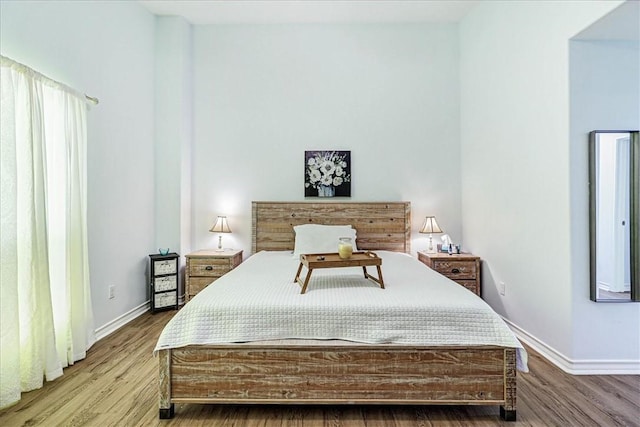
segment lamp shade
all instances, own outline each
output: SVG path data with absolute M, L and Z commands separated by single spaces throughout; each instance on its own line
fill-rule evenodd
M 218 216 L 216 222 L 212 228 L 211 227 L 210 232 L 225 233 L 231 233 L 226 216 Z
M 444 232 L 442 230 L 437 223 L 435 216 L 427 216 L 424 223 L 419 232 L 422 233 L 440 233 Z

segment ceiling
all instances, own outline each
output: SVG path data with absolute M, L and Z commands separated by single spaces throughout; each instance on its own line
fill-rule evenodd
M 138 0 L 142 5 L 154 14 L 182 16 L 191 24 L 288 23 L 400 23 L 423 22 L 437 23 L 458 22 L 479 0 L 344 0 Z
M 194 25 L 218 24 L 263 24 L 288 23 L 454 23 L 459 21 L 474 7 L 483 0 L 138 0 L 138 2 L 155 15 L 181 16 Z M 574 37 L 574 39 L 591 40 L 640 40 L 640 0 L 628 0 L 608 14 Z
M 574 37 L 573 39 L 584 40 L 617 40 L 640 41 L 640 1 L 634 0 L 629 0 L 619 6 Z

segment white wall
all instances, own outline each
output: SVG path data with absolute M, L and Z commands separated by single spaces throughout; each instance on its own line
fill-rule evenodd
M 181 17 L 164 16 L 156 18 L 155 35 L 155 199 L 155 234 L 156 248 L 167 248 L 183 256 L 191 251 L 191 152 L 193 136 L 192 127 L 193 123 L 192 50 L 192 26 Z M 184 288 L 184 280 L 181 274 L 179 296 Z
M 154 252 L 153 114 L 154 110 L 154 17 L 135 2 L 13 2 L 1 1 L 0 6 L 0 53 L 25 64 L 50 77 L 100 99 L 100 104 L 92 108 L 88 116 L 88 224 L 91 283 L 95 323 L 98 328 L 147 301 L 146 274 L 147 254 Z M 116 299 L 107 298 L 109 285 L 116 285 Z
M 193 218 L 193 249 L 216 246 L 217 237 L 208 231 L 217 214 L 227 214 L 233 234 L 224 236 L 224 246 L 244 249 L 247 257 L 250 251 L 251 200 L 304 200 L 304 151 L 315 149 L 352 150 L 352 201 L 405 200 L 413 202 L 413 230 L 418 229 L 426 215 L 436 215 L 440 224 L 456 241 L 460 241 L 460 177 L 457 25 L 213 25 L 194 27 L 194 85 Z M 417 234 L 413 250 L 426 247 L 426 237 Z
M 598 358 L 617 359 L 630 356 L 629 343 L 619 340 L 612 346 L 584 336 L 580 324 L 586 318 L 577 314 L 576 299 L 588 305 L 588 256 L 586 240 L 582 249 L 572 239 L 574 212 L 585 218 L 588 204 L 581 204 L 570 191 L 570 166 L 573 160 L 569 139 L 569 39 L 621 2 L 482 2 L 461 22 L 461 83 L 462 217 L 465 246 L 483 257 L 483 295 L 495 310 L 524 331 L 566 367 L 575 368 L 574 359 Z M 571 255 L 582 250 L 580 273 L 576 271 Z M 507 286 L 505 296 L 500 295 L 496 287 L 503 280 Z M 627 324 L 630 329 L 634 318 L 625 315 Z M 581 274 L 582 270 L 587 271 L 586 281 Z
M 579 40 L 570 42 L 570 78 L 571 132 L 570 136 L 572 209 L 571 216 L 574 275 L 573 286 L 573 358 L 609 361 L 614 370 L 620 363 L 615 361 L 635 361 L 636 365 L 640 364 L 640 303 L 621 304 L 595 303 L 589 300 L 588 205 L 588 188 L 585 184 L 588 179 L 588 165 L 587 134 L 593 130 L 640 130 L 640 42 Z
M 420 226 L 425 215 L 436 215 L 441 226 L 458 242 L 464 237 L 464 248 L 483 256 L 484 297 L 495 309 L 573 367 L 572 360 L 637 358 L 638 343 L 630 326 L 638 319 L 638 306 L 589 303 L 585 192 L 581 182 L 587 163 L 581 132 L 604 127 L 629 127 L 610 122 L 574 128 L 569 121 L 569 38 L 621 2 L 481 2 L 458 27 L 454 25 L 227 25 L 191 27 L 172 18 L 156 19 L 134 2 L 0 2 L 0 52 L 102 100 L 89 114 L 89 227 L 91 275 L 96 326 L 101 327 L 146 301 L 146 257 L 160 245 L 197 249 L 216 246 L 216 237 L 207 231 L 218 214 L 228 214 L 234 234 L 225 237 L 225 246 L 250 250 L 250 200 L 303 200 L 303 151 L 310 149 L 351 149 L 353 173 L 352 200 L 409 200 L 413 206 L 413 230 Z M 167 175 L 179 174 L 179 182 L 167 195 L 161 191 L 165 182 L 163 166 L 154 169 L 154 158 L 167 166 Z M 194 86 L 190 89 L 188 58 L 192 34 Z M 163 92 L 162 82 L 183 83 L 175 92 Z M 193 136 L 189 128 L 189 93 L 193 93 Z M 426 246 L 426 238 L 415 233 L 414 250 Z M 106 299 L 108 284 L 117 286 L 115 300 Z M 499 296 L 495 285 L 506 281 L 506 296 Z M 162 202 L 171 203 L 171 211 L 156 213 Z M 154 151 L 154 129 L 157 137 L 161 152 Z M 154 89 L 154 72 L 161 77 Z

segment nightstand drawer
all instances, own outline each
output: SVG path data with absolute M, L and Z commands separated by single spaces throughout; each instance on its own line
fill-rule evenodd
M 186 301 L 188 301 L 213 282 L 238 266 L 242 262 L 243 250 L 228 250 L 222 251 L 204 250 L 200 250 L 186 255 L 187 260 L 185 273 L 186 277 L 185 295 Z
M 189 295 L 193 296 L 205 288 L 218 278 L 198 277 L 190 277 Z
M 433 269 L 442 274 L 452 279 L 459 280 L 475 280 L 477 276 L 476 263 L 467 261 L 441 261 L 437 260 L 433 262 Z
M 482 294 L 481 277 L 481 271 L 480 273 L 481 263 L 479 257 L 468 253 L 454 254 L 450 255 L 445 253 L 429 253 L 418 250 L 418 259 L 423 263 L 435 271 L 451 279 L 473 292 L 479 296 Z
M 480 295 L 480 289 L 477 280 L 457 280 L 456 282 L 464 287 L 478 295 Z
M 188 275 L 194 276 L 220 277 L 232 269 L 232 265 L 230 259 L 199 259 L 195 258 L 190 260 Z

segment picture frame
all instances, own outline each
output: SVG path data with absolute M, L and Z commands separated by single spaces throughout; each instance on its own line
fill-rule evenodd
M 304 184 L 305 197 L 351 197 L 351 152 L 342 150 L 309 150 L 305 152 L 305 161 Z

